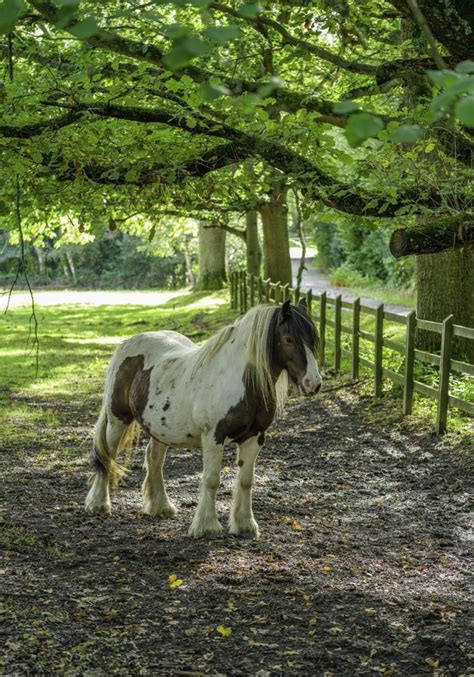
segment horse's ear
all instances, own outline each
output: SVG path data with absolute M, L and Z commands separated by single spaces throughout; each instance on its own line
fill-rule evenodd
M 302 297 L 298 304 L 298 308 L 300 308 L 305 312 L 307 312 L 307 302 L 305 297 Z
M 284 319 L 285 319 L 291 316 L 291 305 L 290 300 L 286 300 L 283 304 L 281 308 L 281 314 Z

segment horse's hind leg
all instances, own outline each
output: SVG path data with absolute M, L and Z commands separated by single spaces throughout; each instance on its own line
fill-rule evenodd
M 156 516 L 170 517 L 175 515 L 177 511 L 174 505 L 170 502 L 166 492 L 163 475 L 163 466 L 166 458 L 167 446 L 151 438 L 147 446 L 145 458 L 146 477 L 142 487 L 144 506 L 143 510 L 147 515 Z
M 92 457 L 93 463 L 95 467 L 90 488 L 85 501 L 85 507 L 88 512 L 111 514 L 111 505 L 109 487 L 111 476 L 111 471 L 120 441 L 128 425 L 112 415 L 107 415 L 103 409 L 97 424 Z
M 236 481 L 229 525 L 229 530 L 231 534 L 243 536 L 258 537 L 259 535 L 258 525 L 254 518 L 252 506 L 252 488 L 254 481 L 254 472 L 255 462 L 262 445 L 259 441 L 263 441 L 259 435 L 251 438 L 239 445 L 238 452 L 238 461 L 239 469 Z

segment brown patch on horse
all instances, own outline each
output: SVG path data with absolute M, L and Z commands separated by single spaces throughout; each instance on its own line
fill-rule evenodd
M 114 415 L 125 423 L 130 424 L 134 418 L 141 422 L 143 412 L 147 403 L 149 394 L 150 376 L 152 368 L 148 369 L 144 369 L 144 363 L 145 359 L 143 355 L 132 356 L 125 358 L 117 371 L 112 396 L 111 408 Z
M 252 366 L 248 365 L 245 370 L 243 379 L 245 384 L 245 393 L 243 398 L 235 405 L 230 408 L 226 414 L 217 424 L 214 435 L 216 442 L 221 445 L 227 438 L 239 444 L 259 434 L 259 444 L 263 432 L 269 427 L 273 420 L 276 408 L 275 403 L 267 407 L 255 387 L 255 380 L 251 375 Z

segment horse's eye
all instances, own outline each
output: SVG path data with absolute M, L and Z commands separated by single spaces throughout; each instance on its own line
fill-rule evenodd
M 291 337 L 287 336 L 284 337 L 284 342 L 288 345 L 292 345 L 293 343 L 293 341 Z

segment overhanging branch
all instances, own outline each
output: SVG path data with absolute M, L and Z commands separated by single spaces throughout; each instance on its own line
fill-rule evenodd
M 474 215 L 461 214 L 454 216 L 446 216 L 419 222 L 414 225 L 397 229 L 392 233 L 390 241 L 390 250 L 395 259 L 410 255 L 430 254 L 474 244 Z

